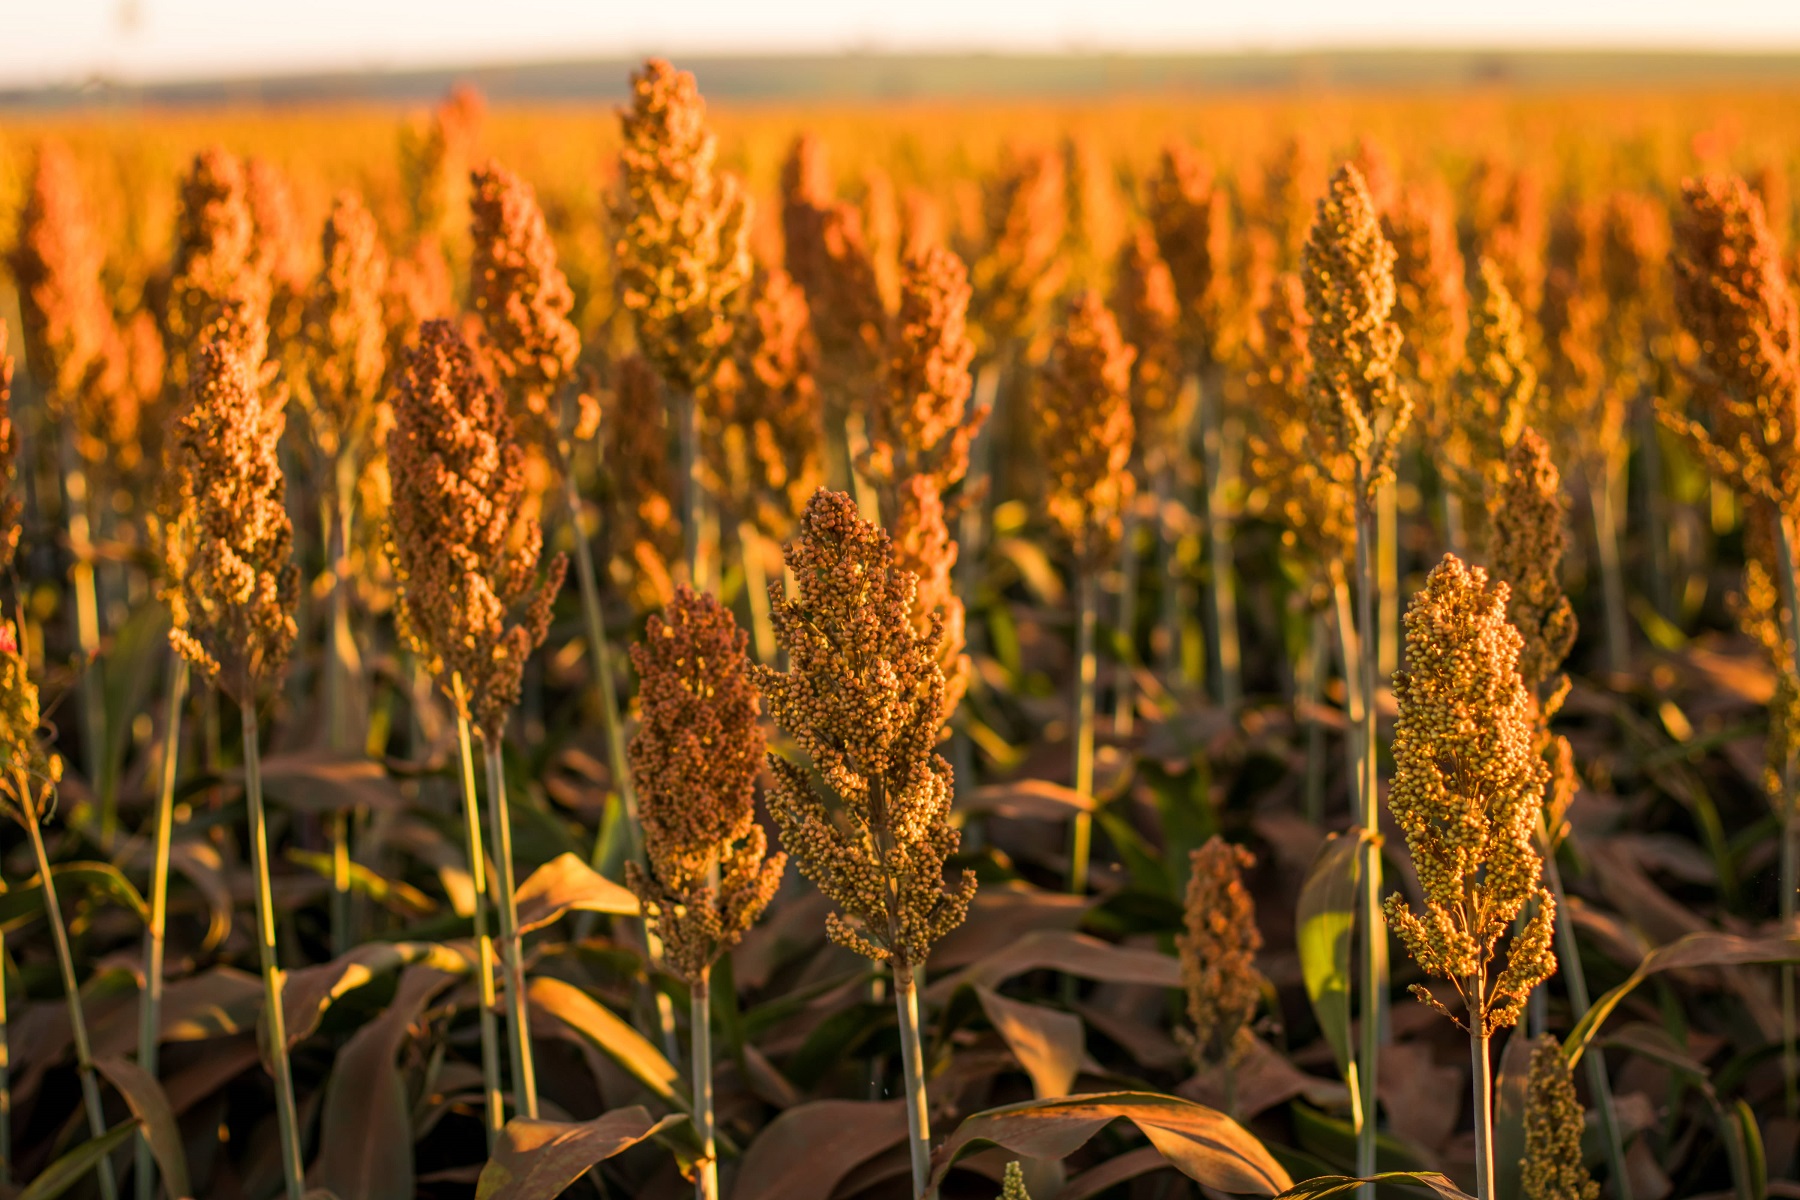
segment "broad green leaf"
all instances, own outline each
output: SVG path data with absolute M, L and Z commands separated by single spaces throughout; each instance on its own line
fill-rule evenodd
M 1352 1194 L 1368 1184 L 1415 1185 L 1426 1189 L 1447 1200 L 1475 1200 L 1455 1186 L 1447 1177 L 1434 1172 L 1412 1171 L 1393 1171 L 1365 1178 L 1339 1176 L 1320 1176 L 1300 1182 L 1280 1194 L 1275 1200 L 1324 1200 L 1328 1197 Z
M 987 1017 L 1032 1081 L 1034 1093 L 1040 1100 L 1067 1095 L 1079 1070 L 1084 1050 L 1084 1028 L 1080 1017 L 1059 1010 L 1006 998 L 986 987 L 976 986 L 975 992 Z
M 124 1097 L 131 1111 L 141 1124 L 167 1195 L 177 1198 L 192 1196 L 188 1167 L 182 1136 L 169 1100 L 158 1080 L 129 1059 L 113 1057 L 96 1059 L 93 1065 Z
M 551 977 L 537 977 L 530 981 L 528 992 L 531 1012 L 553 1018 L 610 1058 L 664 1102 L 685 1112 L 690 1111 L 690 1102 L 681 1087 L 679 1071 L 646 1038 L 594 998 L 570 984 Z
M 396 942 L 392 943 L 365 943 L 330 962 L 294 971 L 284 979 L 282 994 L 284 1022 L 290 1049 L 315 1032 L 328 1009 L 341 997 L 373 981 L 376 976 L 421 963 L 450 974 L 465 974 L 468 970 L 468 961 L 451 947 L 437 942 Z
M 573 853 L 564 853 L 537 869 L 516 889 L 515 896 L 520 932 L 527 933 L 551 924 L 572 910 L 618 915 L 636 916 L 640 912 L 638 900 L 629 890 L 601 875 Z
M 507 1124 L 477 1182 L 476 1200 L 553 1200 L 596 1164 L 625 1151 L 686 1118 L 671 1114 L 654 1123 L 642 1106 L 612 1111 L 589 1122 L 564 1122 L 515 1118 Z
M 878 1102 L 827 1100 L 800 1105 L 781 1114 L 751 1143 L 742 1159 L 731 1200 L 829 1200 L 840 1181 L 858 1166 L 907 1141 L 905 1102 L 901 1100 Z
M 1074 1152 L 1115 1119 L 1129 1119 L 1173 1166 L 1205 1186 L 1227 1192 L 1271 1196 L 1293 1185 L 1288 1174 L 1255 1137 L 1222 1113 L 1175 1097 L 1151 1093 L 1118 1092 L 1032 1101 L 988 1110 L 967 1117 L 933 1156 L 932 1186 L 940 1185 L 956 1161 L 982 1143 L 991 1143 L 1022 1157 L 1061 1159 Z
M 66 903 L 77 894 L 86 894 L 115 901 L 133 911 L 141 921 L 149 921 L 149 911 L 146 902 L 120 870 L 109 863 L 93 861 L 78 861 L 51 866 L 51 873 L 60 899 Z M 9 886 L 0 895 L 0 931 L 10 931 L 42 915 L 44 911 L 43 886 L 40 877 L 34 874 L 29 880 Z
M 318 1153 L 308 1180 L 332 1192 L 340 1200 L 411 1200 L 416 1193 L 411 1116 L 406 1087 L 395 1060 L 413 1025 L 430 1000 L 455 977 L 427 966 L 408 967 L 386 1012 L 357 1031 L 337 1054 L 323 1100 Z
M 28 1185 L 15 1196 L 13 1200 L 55 1200 L 93 1171 L 99 1162 L 134 1136 L 139 1122 L 134 1119 L 122 1123 L 96 1139 L 82 1142 L 54 1161 Z
M 1600 1026 L 1634 989 L 1652 974 L 1678 969 L 1783 962 L 1800 962 L 1800 938 L 1772 936 L 1751 938 L 1716 932 L 1698 932 L 1689 935 L 1649 953 L 1628 978 L 1597 999 L 1587 1013 L 1565 1039 L 1564 1050 L 1573 1068 L 1593 1040 Z
M 1331 837 L 1322 845 L 1303 883 L 1296 910 L 1296 940 L 1305 988 L 1322 1031 L 1333 1052 L 1341 1074 L 1347 1075 L 1354 1059 L 1351 1029 L 1351 959 L 1362 833 L 1359 826 Z

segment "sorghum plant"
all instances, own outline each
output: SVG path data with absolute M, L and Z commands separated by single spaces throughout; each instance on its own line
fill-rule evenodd
M 1236 1117 L 1236 1069 L 1252 1039 L 1250 1024 L 1260 1003 L 1265 984 L 1253 961 L 1263 942 L 1256 925 L 1254 903 L 1241 877 L 1256 861 L 1248 851 L 1215 835 L 1203 846 L 1191 852 L 1183 932 L 1176 937 L 1191 1029 L 1179 1031 L 1197 1068 L 1220 1067 L 1224 1070 L 1227 1115 Z

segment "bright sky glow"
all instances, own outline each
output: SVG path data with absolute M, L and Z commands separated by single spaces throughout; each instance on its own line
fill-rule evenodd
M 672 54 L 908 50 L 1060 51 L 1065 50 L 1205 51 L 1371 45 L 1642 47 L 1693 49 L 1800 50 L 1800 0 L 898 0 L 350 0 L 5 0 L 5 37 L 0 39 L 0 87 L 76 82 L 100 76 L 132 82 L 325 70 L 478 64 L 536 59 Z

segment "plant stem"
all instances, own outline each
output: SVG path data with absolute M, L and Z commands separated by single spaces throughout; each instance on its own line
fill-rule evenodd
M 702 1158 L 697 1170 L 695 1184 L 697 1200 L 719 1200 L 713 1089 L 710 990 L 710 967 L 705 967 L 690 989 L 690 1013 L 692 1048 L 691 1076 L 695 1126 L 701 1142 Z
M 1615 675 L 1622 675 L 1630 669 L 1629 625 L 1618 533 L 1616 502 L 1618 470 L 1610 460 L 1601 479 L 1590 486 L 1589 495 L 1595 530 L 1596 552 L 1601 574 L 1608 669 Z
M 1470 1033 L 1474 1112 L 1475 1150 L 1478 1200 L 1493 1200 L 1493 1183 L 1495 1170 L 1493 1140 L 1492 1085 L 1489 1047 L 1490 1037 L 1485 1025 L 1484 978 L 1476 975 L 1472 1002 L 1468 1014 Z
M 1206 480 L 1202 495 L 1210 557 L 1209 585 L 1213 623 L 1210 661 L 1214 698 L 1224 709 L 1235 709 L 1241 699 L 1241 654 L 1238 638 L 1231 521 L 1226 505 L 1230 471 L 1227 428 L 1223 413 L 1223 392 L 1215 373 L 1201 399 L 1201 441 Z
M 496 1001 L 494 951 L 489 931 L 486 855 L 481 832 L 470 725 L 466 715 L 460 675 L 454 675 L 452 680 L 458 714 L 459 779 L 463 802 L 465 833 L 473 893 L 473 933 L 476 944 L 480 1003 L 479 1016 L 487 1138 L 490 1152 L 504 1126 L 499 1046 L 495 1018 Z
M 1115 635 L 1121 650 L 1112 672 L 1114 692 L 1113 735 L 1119 738 L 1130 738 L 1135 727 L 1135 684 L 1133 673 L 1136 661 L 1136 630 L 1141 557 L 1138 541 L 1144 522 L 1135 504 L 1126 515 L 1123 533 L 1118 623 Z
M 1376 650 L 1378 670 L 1383 677 L 1391 676 L 1399 667 L 1400 643 L 1399 550 L 1398 511 L 1398 480 L 1389 480 L 1381 486 L 1377 496 L 1377 578 L 1380 639 Z
M 518 927 L 509 811 L 505 787 L 500 737 L 481 730 L 488 795 L 490 835 L 493 840 L 493 857 L 497 874 L 499 928 L 507 995 L 506 1018 L 513 1057 L 513 1086 L 515 1113 L 536 1120 L 538 1110 L 521 937 Z
M 1780 818 L 1781 832 L 1781 890 L 1779 909 L 1783 935 L 1792 935 L 1796 910 L 1796 891 L 1800 889 L 1800 847 L 1796 847 L 1797 823 L 1800 801 L 1794 794 L 1792 763 L 1784 767 L 1786 786 Z M 1788 665 L 1796 684 L 1800 686 L 1800 598 L 1797 594 L 1793 528 L 1786 514 L 1775 513 L 1777 565 L 1786 617 L 1785 631 L 1796 660 Z M 1786 1100 L 1790 1115 L 1800 1107 L 1797 1097 L 1795 975 L 1793 964 L 1781 965 L 1783 1057 Z
M 1360 738 L 1359 820 L 1364 829 L 1362 884 L 1362 1000 L 1358 1081 L 1362 1091 L 1363 1124 L 1357 1143 L 1357 1174 L 1365 1178 L 1376 1172 L 1377 1078 L 1387 984 L 1385 929 L 1381 908 L 1382 871 L 1377 764 L 1377 702 L 1374 655 L 1369 652 L 1375 636 L 1371 553 L 1374 529 L 1374 515 L 1367 480 L 1357 478 L 1356 522 L 1357 630 L 1360 653 L 1362 704 Z M 1364 1191 L 1373 1200 L 1373 1187 Z
M 288 1200 L 302 1200 L 304 1193 L 301 1142 L 282 1007 L 283 974 L 277 960 L 276 929 L 268 853 L 267 823 L 262 788 L 257 720 L 254 700 L 240 700 L 244 769 L 244 786 L 250 821 L 250 846 L 255 874 L 259 953 L 265 993 L 265 1023 L 274 1073 L 283 1168 Z
M 329 616 L 329 644 L 325 657 L 325 699 L 327 744 L 334 753 L 347 753 L 357 745 L 351 722 L 351 656 L 356 648 L 349 628 L 351 583 L 348 557 L 353 521 L 354 478 L 348 458 L 340 454 L 335 471 L 335 500 L 328 510 L 332 580 Z M 334 956 L 346 953 L 356 941 L 353 927 L 351 886 L 350 813 L 341 809 L 329 814 L 327 823 L 332 855 L 332 889 L 330 913 L 331 942 Z
M 42 834 L 38 812 L 28 812 L 23 823 L 28 833 L 44 890 L 44 902 L 64 987 L 88 1127 L 91 1136 L 97 1139 L 107 1131 L 73 958 Z M 117 1200 L 117 1188 L 112 1164 L 109 1157 L 100 1160 L 96 1168 L 103 1200 Z M 33 780 L 21 779 L 18 796 L 32 796 Z
M 972 401 L 974 410 L 989 413 L 971 443 L 957 532 L 958 558 L 951 571 L 954 590 L 967 607 L 970 655 L 978 653 L 985 625 L 978 615 L 978 586 L 981 580 L 992 500 L 991 471 L 992 448 L 1001 374 L 1000 358 L 1008 352 L 1003 349 L 1000 355 L 985 361 L 975 373 Z M 976 785 L 976 748 L 962 721 L 953 730 L 949 756 L 953 764 L 953 785 L 956 799 L 961 800 Z M 792 594 L 792 579 L 787 590 Z
M 744 574 L 748 605 L 751 617 L 752 641 L 758 663 L 774 665 L 777 649 L 773 628 L 763 538 L 752 522 L 745 520 L 738 524 L 738 541 Z
M 902 1050 L 902 1076 L 905 1094 L 914 1197 L 919 1200 L 927 1196 L 930 1168 L 930 1134 L 921 1040 L 916 977 L 911 967 L 895 963 L 892 969 L 895 986 L 894 993 Z
M 150 916 L 145 935 L 145 984 L 140 1006 L 138 1065 L 153 1078 L 157 1076 L 159 1056 L 160 1011 L 164 982 L 168 886 L 175 788 L 178 772 L 183 707 L 191 669 L 185 656 L 174 653 L 167 698 L 167 715 L 157 803 L 155 842 L 150 894 Z M 155 1200 L 156 1169 L 147 1138 L 139 1137 L 135 1167 L 136 1191 L 139 1200 Z
M 59 440 L 63 483 L 65 524 L 72 558 L 70 580 L 74 595 L 73 615 L 80 666 L 81 727 L 84 768 L 99 801 L 99 838 L 102 848 L 110 851 L 117 831 L 116 785 L 108 762 L 103 669 L 99 657 L 100 621 L 88 506 L 88 486 L 85 472 L 68 437 Z
M 1362 689 L 1362 650 L 1355 623 L 1354 606 L 1349 586 L 1342 569 L 1334 564 L 1333 575 L 1333 592 L 1341 670 L 1345 685 L 1345 702 L 1347 729 L 1344 743 L 1350 808 L 1353 815 L 1360 821 L 1363 815 L 1361 804 L 1362 769 L 1362 744 L 1364 705 Z
M 700 573 L 702 569 L 701 520 L 702 487 L 699 472 L 700 468 L 698 408 L 694 394 L 685 391 L 676 399 L 680 461 L 683 485 L 682 504 L 682 524 L 687 582 L 698 591 L 706 589 Z
M 1073 787 L 1090 807 L 1075 814 L 1072 825 L 1069 883 L 1070 893 L 1083 894 L 1087 888 L 1091 848 L 1094 775 L 1094 738 L 1097 659 L 1095 646 L 1097 617 L 1096 590 L 1097 564 L 1084 563 L 1078 566 L 1078 633 L 1077 638 L 1078 674 L 1074 711 Z
M 1543 851 L 1544 879 L 1556 905 L 1558 919 L 1555 924 L 1559 973 L 1563 979 L 1573 1020 L 1579 1022 L 1590 1009 L 1591 1000 L 1559 865 L 1541 809 L 1539 819 L 1539 836 Z M 1603 1055 L 1596 1045 L 1583 1057 L 1591 1093 L 1607 1152 L 1614 1200 L 1632 1200 L 1622 1134 Z

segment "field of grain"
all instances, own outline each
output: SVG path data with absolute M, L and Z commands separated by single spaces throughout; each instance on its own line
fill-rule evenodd
M 651 59 L 622 105 L 489 103 L 465 86 L 418 113 L 370 105 L 21 111 L 0 132 L 0 1132 L 0 1197 L 453 1198 L 1156 1200 L 1178 1196 L 1673 1200 L 1800 1196 L 1800 926 L 1800 258 L 1795 251 L 1800 92 L 1783 87 L 1302 89 L 1049 101 L 704 104 L 691 74 Z

